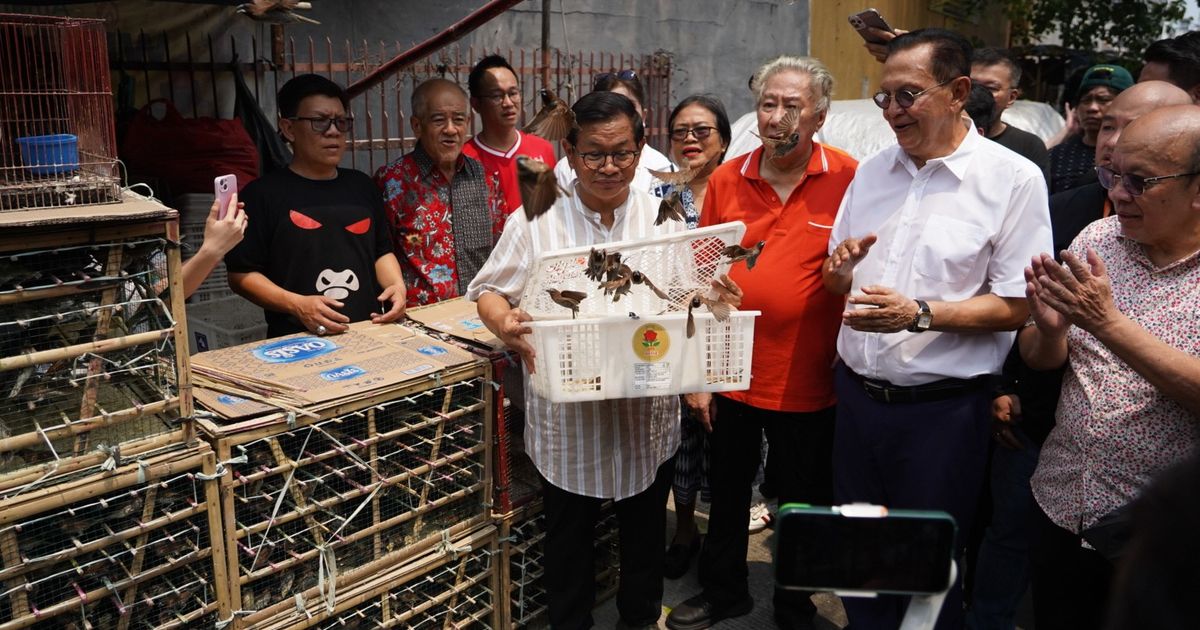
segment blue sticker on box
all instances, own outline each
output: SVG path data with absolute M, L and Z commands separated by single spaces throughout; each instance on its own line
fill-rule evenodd
M 325 371 L 320 373 L 320 377 L 327 381 L 334 382 L 348 380 L 364 375 L 366 371 L 354 365 L 347 365 Z
M 332 352 L 339 347 L 329 339 L 317 337 L 301 337 L 280 340 L 265 344 L 253 350 L 252 354 L 255 358 L 268 363 L 288 363 L 310 359 L 319 356 Z
M 446 354 L 447 350 L 445 348 L 438 346 L 423 346 L 416 349 L 420 353 L 429 356 L 436 356 Z
M 476 318 L 476 319 L 461 320 L 460 324 L 464 329 L 469 330 L 474 330 L 484 327 L 480 319 Z
M 224 394 L 217 396 L 217 401 L 225 405 L 234 405 L 246 402 L 246 399 L 235 396 Z

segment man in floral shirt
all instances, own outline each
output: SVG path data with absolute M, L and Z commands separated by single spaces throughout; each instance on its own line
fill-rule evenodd
M 1096 169 L 1113 205 L 1113 214 L 1087 226 L 1063 254 L 1064 266 L 1044 252 L 1025 271 L 1032 321 L 1019 335 L 1020 353 L 1033 370 L 1067 366 L 1054 426 L 1045 443 L 1031 485 L 1038 506 L 1036 542 L 1032 550 L 1035 619 L 1038 627 L 1102 627 L 1114 564 L 1127 530 L 1126 505 L 1140 494 L 1154 475 L 1194 453 L 1200 441 L 1200 327 L 1196 314 L 1200 309 L 1200 122 L 1200 107 L 1186 105 L 1161 108 L 1137 118 L 1122 131 L 1110 163 Z
M 379 170 L 374 177 L 383 194 L 393 242 L 408 287 L 407 306 L 428 304 L 465 294 L 467 286 L 486 260 L 502 230 L 507 210 L 497 182 L 486 175 L 479 162 L 462 154 L 470 115 L 466 93 L 455 83 L 442 79 L 431 79 L 420 84 L 413 93 L 411 105 L 411 124 L 418 141 L 413 151 Z

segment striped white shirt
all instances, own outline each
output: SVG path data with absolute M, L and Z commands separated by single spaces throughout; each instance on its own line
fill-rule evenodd
M 541 474 L 555 486 L 579 495 L 621 500 L 640 493 L 652 484 L 658 467 L 675 454 L 680 441 L 678 396 L 649 397 L 562 404 L 549 402 L 532 391 L 526 374 L 526 451 Z M 669 221 L 654 227 L 659 200 L 640 190 L 632 189 L 626 202 L 615 210 L 612 228 L 602 225 L 599 214 L 584 206 L 577 195 L 560 198 L 549 211 L 529 222 L 522 211 L 510 214 L 498 244 L 468 288 L 467 298 L 475 302 L 485 291 L 498 294 L 517 307 L 536 257 L 543 252 L 616 241 L 641 239 L 687 229 L 683 222 Z

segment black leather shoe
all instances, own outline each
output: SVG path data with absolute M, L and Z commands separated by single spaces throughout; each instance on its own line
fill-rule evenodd
M 687 574 L 691 560 L 699 551 L 701 547 L 701 537 L 697 534 L 689 545 L 677 543 L 672 544 L 667 548 L 664 564 L 664 576 L 668 579 L 677 579 Z
M 673 630 L 703 630 L 724 619 L 742 616 L 750 613 L 753 608 L 753 599 L 748 596 L 732 605 L 721 608 L 716 607 L 701 594 L 693 597 L 676 606 L 668 617 L 666 623 L 667 627 Z

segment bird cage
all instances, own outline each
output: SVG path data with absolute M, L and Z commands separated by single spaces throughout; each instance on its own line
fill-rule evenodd
M 120 180 L 117 166 L 114 118 L 105 33 L 102 20 L 26 15 L 0 14 L 0 211 L 119 202 Z

